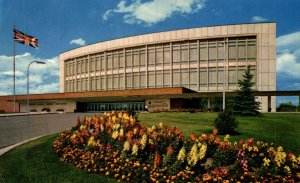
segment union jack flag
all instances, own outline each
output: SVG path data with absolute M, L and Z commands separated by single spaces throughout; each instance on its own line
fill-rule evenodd
M 14 41 L 15 41 L 22 44 L 36 48 L 38 47 L 38 39 L 35 37 L 25 34 L 22 32 L 16 29 L 13 30 L 14 34 Z

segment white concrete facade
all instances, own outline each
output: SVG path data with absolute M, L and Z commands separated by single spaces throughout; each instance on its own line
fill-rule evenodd
M 107 41 L 81 47 L 61 54 L 60 57 L 60 92 L 77 92 L 133 89 L 146 88 L 152 88 L 173 87 L 182 86 L 198 92 L 223 91 L 225 84 L 225 90 L 230 91 L 238 89 L 237 81 L 241 78 L 247 65 L 251 66 L 252 71 L 256 85 L 256 89 L 260 91 L 272 91 L 276 90 L 276 23 L 257 23 L 253 24 L 227 25 L 222 26 L 206 27 L 170 31 L 129 37 Z M 259 97 L 258 100 L 262 102 L 262 111 L 268 111 L 268 106 L 267 97 Z M 272 97 L 271 102 L 272 111 L 276 111 L 276 97 Z

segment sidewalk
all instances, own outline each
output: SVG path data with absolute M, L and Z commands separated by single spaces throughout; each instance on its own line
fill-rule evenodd
M 29 113 L 8 113 L 0 114 L 0 117 L 8 117 L 17 116 L 21 116 L 36 115 L 51 114 L 61 114 L 58 112 L 31 112 Z

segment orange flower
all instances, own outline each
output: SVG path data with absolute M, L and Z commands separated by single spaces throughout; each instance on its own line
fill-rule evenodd
M 173 154 L 174 151 L 172 147 L 170 145 L 167 149 L 167 154 Z
M 126 134 L 127 139 L 131 139 L 133 135 L 133 132 L 132 131 L 128 131 Z
M 141 128 L 139 132 L 139 135 L 142 136 L 143 136 L 145 132 L 144 128 Z
M 213 135 L 217 135 L 218 131 L 219 130 L 215 129 L 213 131 Z
M 203 181 L 210 181 L 212 178 L 209 174 L 203 174 Z
M 228 169 L 226 167 L 222 167 L 220 170 L 223 176 L 227 176 L 228 174 Z
M 160 156 L 158 152 L 155 153 L 154 161 L 154 165 L 157 166 L 160 164 Z
M 105 127 L 108 128 L 110 127 L 110 122 L 108 121 L 105 122 Z
M 221 141 L 219 137 L 215 139 L 215 143 L 219 144 Z
M 193 142 L 196 138 L 196 136 L 193 132 L 190 136 L 190 138 Z
M 174 130 L 173 130 L 176 135 L 182 134 L 181 133 L 181 131 L 177 128 L 175 126 Z

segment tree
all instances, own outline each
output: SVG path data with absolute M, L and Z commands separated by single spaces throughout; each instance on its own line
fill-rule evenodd
M 243 76 L 243 80 L 239 80 L 238 82 L 239 86 L 239 90 L 238 90 L 236 95 L 234 98 L 232 105 L 233 110 L 234 114 L 245 116 L 253 116 L 260 115 L 259 108 L 260 110 L 260 102 L 256 101 L 255 99 L 253 86 L 255 85 L 255 82 L 252 82 L 253 76 L 250 71 L 250 66 L 248 65 Z

